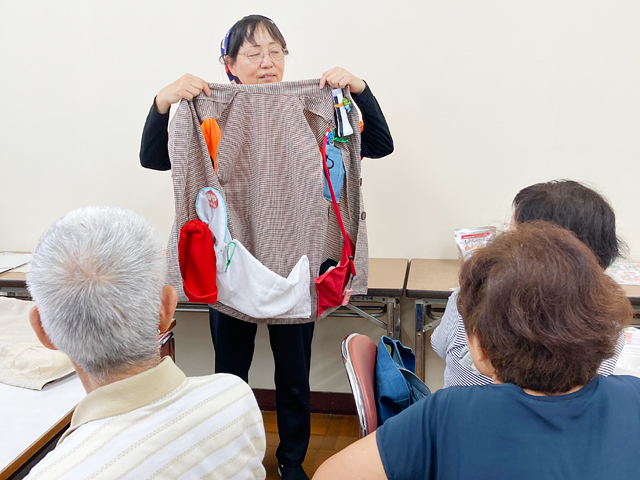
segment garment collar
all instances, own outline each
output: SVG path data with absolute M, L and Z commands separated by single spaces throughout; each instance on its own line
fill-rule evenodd
M 182 384 L 186 377 L 180 368 L 176 366 L 170 357 L 165 357 L 159 365 L 134 376 L 123 379 L 98 388 L 87 395 L 78 405 L 73 414 L 70 427 L 60 439 L 59 444 L 72 432 L 79 427 L 89 422 L 127 413 L 158 400 L 172 391 Z
M 572 393 L 568 394 L 545 396 L 532 395 L 526 392 L 520 387 L 513 384 L 497 384 L 494 386 L 512 389 L 522 396 L 531 401 L 538 402 L 554 403 L 570 401 L 574 401 L 592 394 L 598 387 L 601 376 L 596 374 L 596 377 L 580 389 Z

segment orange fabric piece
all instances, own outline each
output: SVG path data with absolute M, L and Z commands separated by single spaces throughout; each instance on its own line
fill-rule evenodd
M 208 147 L 208 151 L 213 163 L 214 170 L 217 174 L 216 165 L 216 159 L 217 149 L 220 141 L 221 135 L 221 131 L 219 126 L 215 119 L 211 118 L 207 118 L 202 122 L 201 126 L 204 136 L 206 142 Z
M 360 121 L 360 132 L 362 133 L 364 129 L 364 123 L 361 119 Z M 361 162 L 363 158 L 364 157 L 361 157 Z

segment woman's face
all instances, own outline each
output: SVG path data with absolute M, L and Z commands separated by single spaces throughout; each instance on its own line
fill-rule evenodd
M 282 51 L 281 45 L 263 28 L 258 27 L 254 34 L 254 41 L 250 43 L 246 40 L 239 50 L 238 54 L 234 63 L 229 65 L 229 69 L 234 76 L 238 77 L 242 84 L 257 84 L 277 82 L 282 81 L 284 70 L 284 56 L 279 60 L 273 60 L 269 52 Z M 258 62 L 252 63 L 247 55 L 257 55 Z

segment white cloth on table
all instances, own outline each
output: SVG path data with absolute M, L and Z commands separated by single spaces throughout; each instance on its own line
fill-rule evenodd
M 28 317 L 29 311 L 33 306 L 33 302 L 4 297 L 0 297 L 0 382 L 10 385 L 37 390 L 41 390 L 48 383 L 64 377 L 75 371 L 68 356 L 62 352 L 48 349 L 40 343 L 31 327 Z

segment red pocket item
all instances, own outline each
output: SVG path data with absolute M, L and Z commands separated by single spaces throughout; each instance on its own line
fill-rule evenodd
M 213 238 L 208 225 L 200 220 L 191 220 L 182 227 L 178 244 L 179 262 L 184 291 L 189 300 L 193 302 L 216 303 L 218 291 L 216 284 L 216 261 Z
M 353 260 L 355 252 L 355 247 L 348 235 L 344 227 L 339 209 L 331 182 L 326 159 L 326 145 L 330 129 L 328 128 L 323 140 L 323 144 L 321 149 L 324 171 L 331 194 L 333 206 L 344 240 L 340 263 L 336 266 L 315 279 L 317 295 L 317 314 L 319 318 L 325 310 L 342 305 L 345 298 L 345 290 L 351 278 L 356 275 L 355 265 Z
M 327 309 L 342 305 L 345 290 L 350 279 L 356 274 L 352 253 L 353 249 L 353 245 L 350 239 L 344 242 L 342 254 L 339 265 L 329 270 L 315 279 L 317 294 L 317 315 L 320 316 Z

